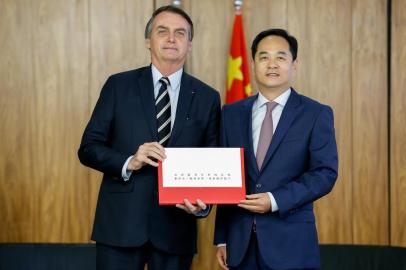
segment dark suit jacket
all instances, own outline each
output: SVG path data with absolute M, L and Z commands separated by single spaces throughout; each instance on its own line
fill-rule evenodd
M 133 172 L 128 182 L 124 182 L 121 175 L 122 168 L 127 158 L 135 153 L 140 145 L 146 142 L 157 141 L 157 128 L 152 75 L 150 66 L 110 76 L 103 88 L 90 120 L 84 132 L 80 148 L 78 152 L 79 158 L 82 163 L 103 173 L 103 178 L 99 194 L 92 236 L 93 241 L 116 246 L 140 246 L 149 240 L 156 248 L 175 254 L 192 254 L 196 252 L 196 217 L 185 212 L 173 206 L 159 206 L 157 190 L 157 168 L 147 165 L 138 170 Z M 167 147 L 217 147 L 219 138 L 220 112 L 220 100 L 219 93 L 207 85 L 184 72 L 182 76 L 175 121 Z
M 256 226 L 259 249 L 266 263 L 272 268 L 279 269 L 316 268 L 320 266 L 317 234 L 313 209 L 313 202 L 331 191 L 337 177 L 338 162 L 333 119 L 333 113 L 330 107 L 318 103 L 292 90 L 291 94 L 283 111 L 260 172 L 258 169 L 253 149 L 252 128 L 252 108 L 257 96 L 250 97 L 240 102 L 222 107 L 221 145 L 225 147 L 243 147 L 245 151 L 246 194 L 266 192 L 272 192 L 279 208 L 277 212 L 269 212 L 265 214 L 255 214 L 234 206 L 219 206 L 216 219 L 215 244 L 227 243 L 228 265 L 237 266 L 242 260 L 249 242 L 254 218 L 256 219 Z

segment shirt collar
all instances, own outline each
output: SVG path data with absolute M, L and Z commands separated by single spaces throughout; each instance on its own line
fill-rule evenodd
M 277 103 L 283 107 L 285 106 L 289 97 L 291 93 L 291 88 L 286 89 L 283 93 L 273 100 L 273 101 Z M 257 104 L 257 108 L 258 108 L 262 107 L 265 103 L 270 102 L 265 96 L 260 93 L 262 92 L 258 92 Z
M 182 68 L 168 76 L 168 78 L 170 82 L 171 89 L 178 89 L 179 85 L 180 84 L 183 71 L 183 68 Z M 156 87 L 159 83 L 159 79 L 163 77 L 163 76 L 156 67 L 152 64 L 151 63 L 151 67 L 153 80 L 154 87 Z

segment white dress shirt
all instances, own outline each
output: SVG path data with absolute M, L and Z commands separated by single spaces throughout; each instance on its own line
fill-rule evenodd
M 180 88 L 181 79 L 183 71 L 183 68 L 180 69 L 174 73 L 168 76 L 169 82 L 170 80 L 170 85 L 168 85 L 168 93 L 170 98 L 171 108 L 171 130 L 173 127 L 173 125 L 175 121 L 178 99 Z M 154 89 L 154 94 L 155 100 L 158 95 L 161 84 L 159 81 L 163 76 L 154 65 L 151 65 Z
M 176 112 L 181 81 L 182 74 L 184 69 L 182 68 L 170 75 L 168 77 L 170 84 L 167 89 L 168 89 L 168 93 L 170 98 L 171 108 L 171 131 L 175 121 L 176 116 Z M 159 81 L 163 76 L 154 65 L 151 65 L 152 74 L 154 89 L 154 97 L 157 98 L 161 84 Z M 124 181 L 128 181 L 132 173 L 132 171 L 127 170 L 128 164 L 133 156 L 130 156 L 123 165 L 122 170 L 122 176 Z
M 265 117 L 267 108 L 266 103 L 271 102 L 258 91 L 258 98 L 254 102 L 252 110 L 252 127 L 253 143 L 253 147 L 255 155 L 256 155 L 262 123 Z M 272 110 L 273 129 L 274 134 L 278 124 L 284 108 L 291 93 L 291 89 L 289 88 L 276 98 L 273 101 L 279 104 Z M 278 207 L 275 199 L 271 192 L 267 192 L 270 198 L 271 202 L 271 211 L 273 212 L 278 211 Z M 226 246 L 226 243 L 220 243 L 216 247 Z
M 265 117 L 267 108 L 266 103 L 271 102 L 264 97 L 259 91 L 257 100 L 253 103 L 252 114 L 252 126 L 253 144 L 253 148 L 256 156 L 257 151 L 260 133 L 262 123 Z M 273 129 L 274 134 L 278 124 L 284 108 L 291 93 L 291 89 L 289 88 L 276 98 L 273 101 L 279 104 L 272 110 Z M 271 211 L 273 212 L 278 211 L 278 206 L 276 202 L 274 197 L 271 192 L 268 192 L 271 202 Z
M 175 121 L 176 116 L 176 112 L 181 83 L 181 80 L 183 72 L 183 68 L 168 76 L 168 78 L 170 83 L 167 87 L 171 105 L 171 131 Z M 158 95 L 161 84 L 159 81 L 163 76 L 155 66 L 151 65 L 154 89 L 154 94 L 155 100 Z M 127 170 L 128 164 L 133 156 L 130 156 L 126 161 L 122 169 L 122 176 L 124 181 L 128 181 L 133 171 Z M 205 210 L 201 210 L 193 215 L 201 217 L 207 216 L 210 211 L 211 207 L 210 204 Z

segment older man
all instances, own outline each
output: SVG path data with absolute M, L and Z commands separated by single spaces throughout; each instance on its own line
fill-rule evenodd
M 146 44 L 151 56 L 151 65 L 134 70 L 113 75 L 106 82 L 84 133 L 78 155 L 83 164 L 100 171 L 104 174 L 99 194 L 92 237 L 97 243 L 97 269 L 114 269 L 143 270 L 146 263 L 151 270 L 189 269 L 196 249 L 196 216 L 204 216 L 208 214 L 206 205 L 200 200 L 194 206 L 187 200 L 176 206 L 159 206 L 157 188 L 157 161 L 165 158 L 165 147 L 217 147 L 220 115 L 220 100 L 218 92 L 182 70 L 188 53 L 192 49 L 193 24 L 188 15 L 181 9 L 171 6 L 164 6 L 155 11 L 146 26 L 145 34 Z

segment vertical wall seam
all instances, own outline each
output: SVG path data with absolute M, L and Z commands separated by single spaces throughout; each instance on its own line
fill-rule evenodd
M 388 180 L 387 178 L 388 184 L 388 243 L 390 247 L 392 244 L 391 236 L 392 234 L 391 201 L 391 106 L 391 61 L 392 57 L 391 52 L 391 46 L 392 44 L 391 39 L 392 35 L 391 34 L 392 26 L 391 28 L 392 14 L 392 0 L 388 0 L 387 3 L 387 101 L 388 106 L 387 109 L 387 131 L 388 137 L 387 144 L 388 152 L 387 150 L 388 156 L 388 160 L 387 158 L 388 166 L 387 172 Z
M 355 128 L 354 121 L 354 82 L 353 78 L 354 68 L 353 46 L 354 26 L 353 28 L 354 20 L 354 1 L 355 0 L 351 1 L 351 13 L 352 11 L 351 20 L 351 33 L 350 40 L 351 62 L 351 70 L 350 74 L 351 90 L 351 106 L 350 110 L 351 120 L 351 167 L 352 165 L 351 172 L 351 228 L 351 243 L 355 245 L 355 239 L 354 235 L 355 235 L 354 207 L 354 178 L 355 180 L 354 173 L 355 169 L 354 158 L 354 126 Z
M 88 81 L 88 93 L 87 91 L 88 99 L 88 116 L 90 119 L 91 109 L 91 104 L 92 104 L 91 100 L 92 94 L 91 96 L 92 86 L 92 73 L 93 75 L 92 68 L 91 60 L 92 58 L 92 30 L 91 26 L 92 26 L 91 0 L 87 0 L 87 8 L 88 26 L 87 30 L 88 38 L 88 77 L 87 75 Z M 91 178 L 91 174 L 90 169 L 87 169 L 87 176 L 88 196 L 87 208 L 88 208 L 87 214 L 88 220 L 88 224 L 92 224 L 91 216 L 92 210 L 90 206 L 92 205 L 92 196 L 90 196 L 91 191 L 91 187 L 90 183 L 92 179 Z M 88 235 L 92 234 L 90 230 Z M 86 229 L 91 230 L 89 226 L 88 228 Z M 90 240 L 87 242 L 91 242 Z

